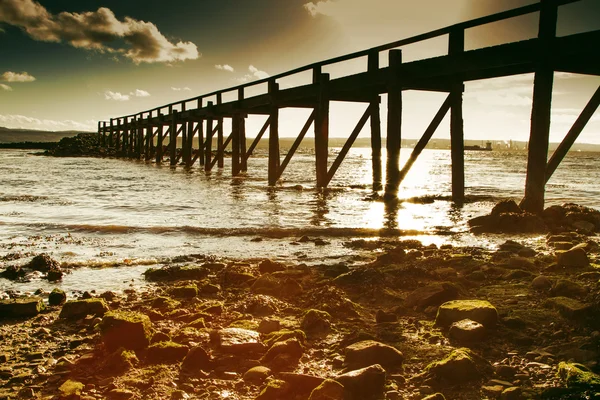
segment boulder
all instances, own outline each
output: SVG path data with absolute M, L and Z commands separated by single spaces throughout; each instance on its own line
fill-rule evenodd
M 160 268 L 151 268 L 145 271 L 144 274 L 145 279 L 149 281 L 165 281 L 188 280 L 200 280 L 205 278 L 211 272 L 207 268 L 195 266 L 184 266 L 171 265 Z
M 268 295 L 279 296 L 283 293 L 282 288 L 281 281 L 269 273 L 263 273 L 260 277 L 256 279 L 256 280 L 251 287 L 251 289 L 254 293 Z
M 95 299 L 77 300 L 69 301 L 64 304 L 59 315 L 59 318 L 72 319 L 81 319 L 88 315 L 102 316 L 109 311 L 109 309 L 104 299 L 100 299 L 94 298 Z
M 279 271 L 284 271 L 286 268 L 284 264 L 272 261 L 272 260 L 267 259 L 260 262 L 258 268 L 260 273 L 263 274 L 271 273 Z
M 324 381 L 312 391 L 308 400 L 344 400 L 344 386 L 338 382 L 330 379 L 327 379 Z
M 566 384 L 570 388 L 578 388 L 585 389 L 600 390 L 600 376 L 592 372 L 586 367 L 580 364 L 574 363 L 560 362 L 558 366 L 558 375 Z
M 51 270 L 60 270 L 60 263 L 51 257 L 47 254 L 43 253 L 34 257 L 29 263 L 24 266 L 32 270 L 41 272 L 46 273 Z
M 290 339 L 273 344 L 267 352 L 262 359 L 263 362 L 268 362 L 272 360 L 276 357 L 282 354 L 288 355 L 290 359 L 298 359 L 304 354 L 304 349 L 302 345 L 297 338 L 288 338 Z
M 470 319 L 480 323 L 487 327 L 494 327 L 498 319 L 498 314 L 496 308 L 486 300 L 455 300 L 444 303 L 439 307 L 436 318 L 436 324 L 442 326 L 448 326 L 455 322 L 465 319 Z
M 490 214 L 495 216 L 506 213 L 511 213 L 522 214 L 523 210 L 518 206 L 514 200 L 502 200 L 493 207 Z
M 202 347 L 198 346 L 189 350 L 182 363 L 182 370 L 190 372 L 195 372 L 200 370 L 207 371 L 212 370 L 212 362 L 210 357 L 208 353 Z
M 302 374 L 290 372 L 282 372 L 279 374 L 280 380 L 281 379 L 288 383 L 292 392 L 296 394 L 304 394 L 303 398 L 310 394 L 314 389 L 324 382 L 324 378 L 306 374 Z
M 386 373 L 381 365 L 375 364 L 361 369 L 350 371 L 335 378 L 345 389 L 345 398 L 356 400 L 377 399 L 382 398 L 385 386 Z
M 149 364 L 173 364 L 182 361 L 187 356 L 189 349 L 188 347 L 180 344 L 169 341 L 163 341 L 151 345 L 147 348 L 146 359 Z
M 264 366 L 257 366 L 252 368 L 245 372 L 243 376 L 243 380 L 248 383 L 261 383 L 265 381 L 271 374 L 271 370 Z
M 48 301 L 49 305 L 54 306 L 60 305 L 64 303 L 65 303 L 67 297 L 65 292 L 58 288 L 56 288 L 52 290 L 53 291 L 49 294 Z
M 46 308 L 42 299 L 33 297 L 35 298 L 29 298 L 5 300 L 0 300 L 0 318 L 13 318 L 32 317 L 37 315 Z
M 330 331 L 331 327 L 331 316 L 328 312 L 312 309 L 305 313 L 301 322 L 300 327 L 308 336 L 316 337 L 326 335 Z
M 217 331 L 217 336 L 220 350 L 224 352 L 235 354 L 239 354 L 251 352 L 264 352 L 264 345 L 260 341 L 260 335 L 258 332 L 251 330 L 239 328 L 225 328 Z
M 593 305 L 583 303 L 577 300 L 566 297 L 551 297 L 547 299 L 544 304 L 545 306 L 556 310 L 564 317 L 570 319 L 575 319 L 579 320 L 587 318 L 591 318 L 595 315 Z
M 564 251 L 556 251 L 557 262 L 560 266 L 578 268 L 584 268 L 589 266 L 589 260 L 584 246 L 578 245 Z
M 372 340 L 365 340 L 353 344 L 346 347 L 344 351 L 345 355 L 345 365 L 349 368 L 360 368 L 374 364 L 378 364 L 388 369 L 392 369 L 401 366 L 404 359 L 403 354 L 395 348 L 385 344 Z
M 545 276 L 540 275 L 535 278 L 534 278 L 531 284 L 534 289 L 544 291 L 549 290 L 553 285 L 553 283 L 551 279 Z
M 19 266 L 13 265 L 9 265 L 1 274 L 0 272 L 0 276 L 9 280 L 17 280 L 24 277 L 26 275 L 26 271 L 22 268 Z
M 458 289 L 455 285 L 445 282 L 440 283 L 436 283 L 423 287 L 417 289 L 410 293 L 405 300 L 405 306 L 410 307 L 425 308 L 431 306 L 438 306 L 445 302 L 456 299 L 459 293 Z
M 480 377 L 480 373 L 474 360 L 471 351 L 467 349 L 456 349 L 444 359 L 430 364 L 426 368 L 426 372 L 436 379 L 440 381 L 451 383 L 463 383 L 479 379 Z
M 449 338 L 453 339 L 464 344 L 473 343 L 479 342 L 484 339 L 486 335 L 486 331 L 485 327 L 481 324 L 477 322 L 470 319 L 465 319 L 458 321 L 451 324 L 448 334 Z
M 288 383 L 282 380 L 276 379 L 271 379 L 254 400 L 282 400 L 286 399 L 290 397 L 290 387 Z
M 170 295 L 176 298 L 193 298 L 197 296 L 198 294 L 198 288 L 194 285 L 186 285 L 188 286 L 173 287 L 169 292 Z
M 398 318 L 396 314 L 392 312 L 387 312 L 383 310 L 379 309 L 380 310 L 377 310 L 375 319 L 377 324 L 386 323 L 390 323 L 397 322 Z
M 270 319 L 266 318 L 266 319 L 261 320 L 257 329 L 257 331 L 263 334 L 268 334 L 277 331 L 281 329 L 281 324 L 279 320 L 275 319 Z
M 84 388 L 84 384 L 80 382 L 69 379 L 62 384 L 58 389 L 62 397 L 68 398 L 73 397 L 78 398 Z
M 555 283 L 551 289 L 550 294 L 555 297 L 561 296 L 573 298 L 577 298 L 584 297 L 588 292 L 587 288 L 583 286 L 576 282 L 571 281 L 566 279 L 560 279 Z
M 151 323 L 149 317 L 143 314 L 137 312 L 117 311 L 113 311 L 105 314 L 100 326 L 101 336 L 102 340 L 109 351 L 113 351 L 121 347 L 132 350 L 139 350 L 145 348 L 149 345 L 151 337 Z

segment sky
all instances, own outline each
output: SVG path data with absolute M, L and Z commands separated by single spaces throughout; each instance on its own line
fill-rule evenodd
M 52 130 L 95 130 L 98 122 L 151 109 L 161 105 L 263 78 L 318 61 L 390 42 L 474 18 L 537 2 L 530 0 L 283 0 L 179 0 L 173 3 L 159 0 L 0 0 L 0 127 Z M 467 83 L 464 98 L 465 139 L 528 140 L 533 74 Z M 599 77 L 557 73 L 554 86 L 551 141 L 560 141 L 600 83 Z M 466 31 L 466 49 L 471 49 L 535 37 L 537 33 L 537 14 Z M 408 91 L 404 93 L 403 138 L 419 138 L 445 98 L 445 94 Z M 558 35 L 566 35 L 600 28 L 600 0 L 583 0 L 560 8 Z M 365 109 L 366 105 L 333 102 L 329 135 L 339 137 L 348 136 Z M 446 54 L 447 38 L 440 38 L 403 48 L 403 60 L 407 61 Z M 280 136 L 296 136 L 310 111 L 287 109 L 281 112 Z M 325 68 L 332 78 L 365 71 L 366 58 Z M 600 112 L 596 112 L 578 142 L 600 143 Z M 309 74 L 302 74 L 280 81 L 281 88 L 308 83 Z M 264 117 L 249 117 L 248 137 L 254 136 L 264 121 Z M 448 137 L 448 117 L 434 137 Z M 382 104 L 383 133 L 385 129 L 385 99 L 383 95 Z M 381 53 L 381 65 L 386 66 L 387 53 Z M 262 86 L 247 93 L 258 93 L 266 88 Z M 360 136 L 368 136 L 368 125 Z

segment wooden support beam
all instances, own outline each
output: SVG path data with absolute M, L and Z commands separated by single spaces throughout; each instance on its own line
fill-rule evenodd
M 172 116 L 171 125 L 170 135 L 169 152 L 170 165 L 175 166 L 177 162 L 177 139 L 178 135 L 177 124 L 177 117 L 178 112 L 175 110 L 173 110 L 171 116 Z
M 402 92 L 397 70 L 402 64 L 402 54 L 401 50 L 390 50 L 389 55 L 388 99 L 387 124 L 387 130 L 386 149 L 387 153 L 386 170 L 386 175 L 385 198 L 397 198 L 399 183 L 399 163 L 401 143 L 402 102 Z
M 224 157 L 223 134 L 223 119 L 221 116 L 218 120 L 218 126 L 217 124 L 218 129 L 217 134 L 217 149 L 218 168 L 224 168 Z M 217 105 L 222 105 L 222 94 L 218 92 L 217 96 Z
M 230 143 L 232 139 L 232 134 L 230 134 L 223 143 L 220 148 L 222 150 L 226 148 Z M 217 164 L 218 160 L 218 159 L 216 156 L 211 162 L 211 170 Z M 218 153 L 219 149 L 219 147 L 217 150 Z
M 415 146 L 409 158 L 403 167 L 399 174 L 399 182 L 402 182 L 410 170 L 412 166 L 428 143 L 433 135 L 448 112 L 451 108 L 453 99 L 453 94 L 449 94 L 420 139 Z
M 147 161 L 152 157 L 152 149 L 151 145 L 153 144 L 154 136 L 154 129 L 152 125 L 148 125 L 146 129 L 146 135 L 144 151 L 144 160 Z
M 364 127 L 367 121 L 370 117 L 372 113 L 370 109 L 371 106 L 369 105 L 346 142 L 337 156 L 327 174 L 326 187 L 331 181 L 331 180 L 335 174 L 355 141 L 358 135 Z
M 451 92 L 451 108 L 450 127 L 451 149 L 452 190 L 452 199 L 455 204 L 460 205 L 464 204 L 465 188 L 464 155 L 464 134 L 463 113 L 462 109 L 463 105 L 463 91 L 464 85 L 462 81 L 456 81 Z M 463 29 L 459 29 L 451 32 L 449 35 L 449 45 L 448 54 L 451 56 L 460 56 L 464 51 L 465 38 Z
M 315 116 L 316 112 L 314 109 L 308 118 L 300 133 L 289 150 L 284 159 L 278 171 L 277 178 L 278 179 L 280 178 L 285 170 L 291 159 L 299 147 L 301 143 L 309 129 L 311 125 L 315 120 Z
M 521 204 L 522 209 L 530 212 L 538 213 L 543 211 L 544 205 L 547 159 L 548 152 L 551 115 L 551 105 L 554 73 L 551 61 L 552 44 L 556 35 L 557 13 L 557 3 L 552 0 L 545 0 L 541 5 L 539 29 L 538 37 L 540 41 L 538 60 L 534 79 L 533 100 L 530 137 L 528 151 L 528 157 L 525 196 Z
M 256 137 L 253 141 L 244 158 L 247 160 L 253 153 L 253 152 L 264 134 L 269 127 L 271 122 L 271 118 L 269 116 L 263 125 L 263 126 Z
M 206 127 L 207 134 L 205 148 L 205 171 L 210 171 L 212 167 L 212 161 L 211 163 L 212 153 L 212 141 L 214 133 L 213 130 L 213 119 L 210 115 L 207 120 L 207 129 Z M 213 102 L 208 102 L 207 106 L 210 111 L 213 107 Z
M 240 172 L 240 124 L 241 118 L 240 114 L 235 114 L 232 118 L 232 131 L 231 135 L 232 141 L 232 176 L 237 176 Z
M 113 147 L 114 143 L 114 119 L 111 118 L 110 121 L 109 136 L 108 141 L 108 145 L 111 149 Z
M 275 186 L 277 179 L 277 173 L 279 168 L 280 162 L 279 134 L 278 130 L 279 124 L 279 107 L 277 101 L 277 97 L 279 89 L 278 83 L 274 80 L 270 80 L 268 86 L 268 92 L 271 98 L 270 105 L 270 118 L 269 143 L 268 175 L 268 186 Z
M 317 103 L 315 110 L 315 160 L 317 188 L 325 188 L 327 184 L 328 152 L 329 124 L 329 106 L 328 87 L 330 78 L 328 74 L 320 74 L 317 81 L 313 83 L 319 86 L 319 91 Z M 314 76 L 318 76 L 315 72 Z
M 188 124 L 186 121 L 182 121 L 181 128 L 182 135 L 181 156 L 181 161 L 187 166 L 189 161 L 187 156 L 188 152 L 187 144 L 188 142 Z
M 561 143 L 554 152 L 547 164 L 545 178 L 547 183 L 578 137 L 594 114 L 600 105 L 600 86 L 598 88 L 581 113 Z
M 194 123 L 193 121 L 189 121 L 188 123 L 187 134 L 188 132 L 187 143 L 185 144 L 186 148 L 186 156 L 185 163 L 187 167 L 191 167 L 193 165 L 192 161 L 193 145 L 193 139 L 194 135 L 196 132 L 194 128 Z
M 380 107 L 380 96 L 376 95 L 371 98 L 369 109 L 371 113 L 370 118 L 371 140 L 372 164 L 373 186 L 373 191 L 378 191 L 382 189 L 382 173 L 381 150 L 382 145 L 381 134 Z M 373 77 L 378 73 L 379 67 L 379 52 L 375 50 L 370 52 L 368 56 L 368 70 Z
M 158 116 L 160 123 L 158 127 L 158 133 L 156 151 L 156 156 L 155 160 L 157 164 L 158 164 L 162 163 L 163 155 L 163 143 L 164 139 L 163 134 L 163 129 L 164 127 L 162 121 L 162 116 L 159 112 L 159 116 Z
M 198 135 L 198 145 L 199 147 L 197 153 L 192 160 L 191 165 L 193 165 L 199 158 L 199 165 L 204 166 L 205 155 L 204 151 L 206 144 L 204 141 L 204 133 L 203 135 L 204 130 L 203 126 L 204 122 L 203 120 L 198 121 L 195 131 Z
M 141 114 L 139 118 L 137 145 L 136 154 L 136 159 L 140 160 L 141 159 L 143 154 L 144 154 L 144 134 L 143 117 Z
M 247 168 L 246 145 L 247 147 L 246 138 L 246 113 L 240 116 L 238 123 L 239 123 L 239 132 L 238 130 L 239 138 L 239 150 L 240 168 L 240 172 L 247 172 Z M 245 96 L 244 87 L 238 89 L 238 103 L 240 103 L 244 100 Z

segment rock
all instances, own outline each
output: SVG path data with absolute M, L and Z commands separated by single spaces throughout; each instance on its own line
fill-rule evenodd
M 212 364 L 211 359 L 207 352 L 202 347 L 199 346 L 191 348 L 182 362 L 182 370 L 193 372 L 200 371 L 198 370 L 208 371 L 212 370 Z
M 145 271 L 144 274 L 145 279 L 149 281 L 164 281 L 187 280 L 202 280 L 210 273 L 209 269 L 203 267 L 193 266 L 188 266 L 184 267 L 175 265 L 171 265 L 160 268 L 151 268 Z
M 0 318 L 15 318 L 32 317 L 37 315 L 46 308 L 42 299 L 33 297 L 35 298 L 27 298 L 7 300 L 0 300 Z
M 135 393 L 127 389 L 117 388 L 110 390 L 107 395 L 108 400 L 128 400 L 134 398 L 135 394 Z
M 438 306 L 445 302 L 456 299 L 459 293 L 458 289 L 454 284 L 444 282 L 442 283 L 435 283 L 415 290 L 411 293 L 408 296 L 405 300 L 405 306 L 413 308 L 411 307 L 425 308 L 429 306 Z
M 254 293 L 267 295 L 280 296 L 282 293 L 282 288 L 281 281 L 269 273 L 265 273 L 258 277 L 251 287 L 251 289 Z
M 354 370 L 338 376 L 335 380 L 341 384 L 345 389 L 346 398 L 357 400 L 363 400 L 377 398 L 381 398 L 383 395 L 385 385 L 386 373 L 381 365 L 376 364 L 365 368 Z
M 125 350 L 121 348 L 107 356 L 102 365 L 102 370 L 107 372 L 111 374 L 121 374 L 129 370 L 139 362 L 136 355 L 133 351 Z
M 187 298 L 187 299 L 196 297 L 198 294 L 198 290 L 196 286 L 194 285 L 186 285 L 188 286 L 173 287 L 169 292 L 170 295 L 176 298 Z
M 324 381 L 312 391 L 308 400 L 344 400 L 344 386 L 338 382 L 330 379 L 327 379 Z
M 272 261 L 272 260 L 267 259 L 262 261 L 261 261 L 258 267 L 260 273 L 262 274 L 271 273 L 279 271 L 284 271 L 286 268 L 284 264 Z
M 259 325 L 257 329 L 258 332 L 264 334 L 268 334 L 272 332 L 277 331 L 281 329 L 281 324 L 279 320 L 275 319 L 268 319 L 268 318 L 260 321 Z
M 283 372 L 279 374 L 281 379 L 288 383 L 290 387 L 290 391 L 296 394 L 304 394 L 308 395 L 317 387 L 324 382 L 324 378 L 319 377 L 311 375 L 288 372 Z
M 548 290 L 552 287 L 553 283 L 552 280 L 545 276 L 536 276 L 538 277 L 534 278 L 531 284 L 533 288 L 537 290 L 544 291 Z
M 558 376 L 566 383 L 569 388 L 576 388 L 600 390 L 600 376 L 592 372 L 587 368 L 580 364 L 574 363 L 560 362 L 558 365 Z
M 290 389 L 289 384 L 282 380 L 272 379 L 267 384 L 260 393 L 254 400 L 283 400 L 289 398 L 288 393 L 289 395 Z
M 236 354 L 251 352 L 264 352 L 264 347 L 262 343 L 260 343 L 260 335 L 258 332 L 250 330 L 238 328 L 225 328 L 217 332 L 220 350 L 224 352 Z
M 46 273 L 51 270 L 60 270 L 60 263 L 52 258 L 47 254 L 43 253 L 34 257 L 29 263 L 24 266 L 32 270 L 41 272 Z
M 596 228 L 594 223 L 589 222 L 584 220 L 577 220 L 570 223 L 572 227 L 585 232 L 590 233 L 594 232 Z
M 487 327 L 494 327 L 498 319 L 498 314 L 496 309 L 488 301 L 482 300 L 455 300 L 444 303 L 439 307 L 435 321 L 437 325 L 444 326 L 450 325 L 455 322 L 465 319 L 470 319 L 480 323 Z
M 522 394 L 523 390 L 519 387 L 509 387 L 504 390 L 501 394 L 500 399 L 503 400 L 519 400 L 523 398 Z
M 592 318 L 594 313 L 593 306 L 581 302 L 577 300 L 565 297 L 553 297 L 546 300 L 544 304 L 547 307 L 557 310 L 563 317 L 571 319 L 584 319 L 588 317 Z
M 300 327 L 309 337 L 317 337 L 327 335 L 331 328 L 331 316 L 328 312 L 312 309 L 305 313 L 301 322 Z
M 456 349 L 444 359 L 430 364 L 426 368 L 426 372 L 438 380 L 454 384 L 457 383 L 464 383 L 470 381 L 479 379 L 480 373 L 474 360 L 473 359 L 473 354 L 467 349 Z
M 267 347 L 271 347 L 273 345 L 278 342 L 284 341 L 290 338 L 294 338 L 298 339 L 303 344 L 306 340 L 306 335 L 303 331 L 299 330 L 295 330 L 293 331 L 284 329 L 277 331 L 269 333 L 271 334 L 266 334 L 264 338 L 264 342 Z
M 432 394 L 423 398 L 422 400 L 446 400 L 446 399 L 442 393 L 434 393 L 436 394 Z
M 553 286 L 550 292 L 551 295 L 555 297 L 563 296 L 565 297 L 576 298 L 583 297 L 587 294 L 588 290 L 583 286 L 575 282 L 565 279 L 559 279 Z
M 188 347 L 180 344 L 169 341 L 154 343 L 148 347 L 146 358 L 147 362 L 151 364 L 172 364 L 180 362 L 187 356 L 189 349 Z
M 9 280 L 17 280 L 20 278 L 24 277 L 26 274 L 25 270 L 19 266 L 11 265 L 6 268 L 0 275 L 1 276 Z
M 586 252 L 583 247 L 576 246 L 566 251 L 556 251 L 557 261 L 560 266 L 578 268 L 583 268 L 589 266 L 589 260 Z
M 271 371 L 269 368 L 262 366 L 257 366 L 250 369 L 244 373 L 243 378 L 244 381 L 250 383 L 261 383 L 267 379 L 271 375 Z
M 485 338 L 486 334 L 485 327 L 481 324 L 475 321 L 468 319 L 465 319 L 458 321 L 451 324 L 448 335 L 450 338 L 462 343 L 466 344 L 471 343 L 476 343 L 481 341 Z
M 518 368 L 514 366 L 501 364 L 496 366 L 495 369 L 496 374 L 503 379 L 512 380 L 517 373 L 519 372 Z
M 291 338 L 284 341 L 278 342 L 272 345 L 262 359 L 263 362 L 268 362 L 272 360 L 276 357 L 282 354 L 288 355 L 290 359 L 298 359 L 304 354 L 304 349 L 302 345 L 297 338 Z
M 56 288 L 52 290 L 53 291 L 49 294 L 48 301 L 49 305 L 54 306 L 60 305 L 64 303 L 65 302 L 67 297 L 65 292 L 58 288 Z
M 381 310 L 377 310 L 375 319 L 377 324 L 384 323 L 390 323 L 397 322 L 398 318 L 396 314 L 392 312 L 387 312 L 383 310 L 379 309 Z
M 403 354 L 395 348 L 379 342 L 371 340 L 365 340 L 353 344 L 346 347 L 344 351 L 345 355 L 345 365 L 349 368 L 359 368 L 375 364 L 378 364 L 388 369 L 392 369 L 401 366 L 404 359 Z
M 491 215 L 495 216 L 506 213 L 511 213 L 522 214 L 523 210 L 518 206 L 514 200 L 502 200 L 495 205 L 491 211 Z
M 145 348 L 149 345 L 151 337 L 151 323 L 149 317 L 141 313 L 129 311 L 114 311 L 106 313 L 100 325 L 101 337 L 108 350 L 113 351 L 121 347 L 132 350 L 139 350 Z
M 109 309 L 106 303 L 103 299 L 88 299 L 86 300 L 79 300 L 69 301 L 64 304 L 59 315 L 59 318 L 72 319 L 81 319 L 88 315 L 103 316 Z
M 75 396 L 79 396 L 84 388 L 84 384 L 80 382 L 69 379 L 62 384 L 58 389 L 62 396 L 66 397 Z

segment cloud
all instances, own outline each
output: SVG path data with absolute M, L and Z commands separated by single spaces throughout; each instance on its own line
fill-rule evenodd
M 191 88 L 187 87 L 180 88 L 176 87 L 172 87 L 170 88 L 174 91 L 191 91 Z
M 227 64 L 223 64 L 225 65 L 215 65 L 215 68 L 219 70 L 223 70 L 231 72 L 234 72 L 234 68 L 231 66 Z
M 243 83 L 248 82 L 254 80 L 259 80 L 268 78 L 270 76 L 267 72 L 260 70 L 252 65 L 249 65 L 248 69 L 249 73 L 240 78 L 235 79 L 241 83 Z
M 109 90 L 105 90 L 104 95 L 106 100 L 123 101 L 129 101 L 130 99 L 130 95 L 126 95 L 122 94 L 119 92 L 114 92 Z
M 0 79 L 1 81 L 10 82 L 31 82 L 36 80 L 36 78 L 30 75 L 26 72 L 18 73 L 8 71 L 0 75 Z
M 65 42 L 74 47 L 89 50 L 93 50 L 103 53 L 119 53 L 137 63 L 171 62 L 197 59 L 200 55 L 196 45 L 191 42 L 181 42 L 173 43 L 166 38 L 152 22 L 140 21 L 126 16 L 123 21 L 116 18 L 115 14 L 110 9 L 102 7 L 95 11 L 78 13 L 64 12 L 53 15 L 42 5 L 32 0 L 0 0 L 0 21 L 19 27 L 35 40 L 49 42 Z M 120 42 L 123 46 L 117 47 Z
M 15 115 L 11 114 L 5 115 L 0 114 L 0 124 L 9 128 L 20 129 L 33 129 L 56 130 L 73 130 L 96 131 L 97 127 L 97 121 L 95 120 L 78 121 L 70 120 L 60 120 L 41 119 L 20 115 Z
M 147 97 L 151 96 L 150 93 L 144 90 L 136 89 L 136 91 L 130 93 L 131 96 L 140 97 Z
M 5 84 L 0 84 L 0 89 L 4 90 L 5 91 L 13 91 L 12 87 L 9 86 Z

